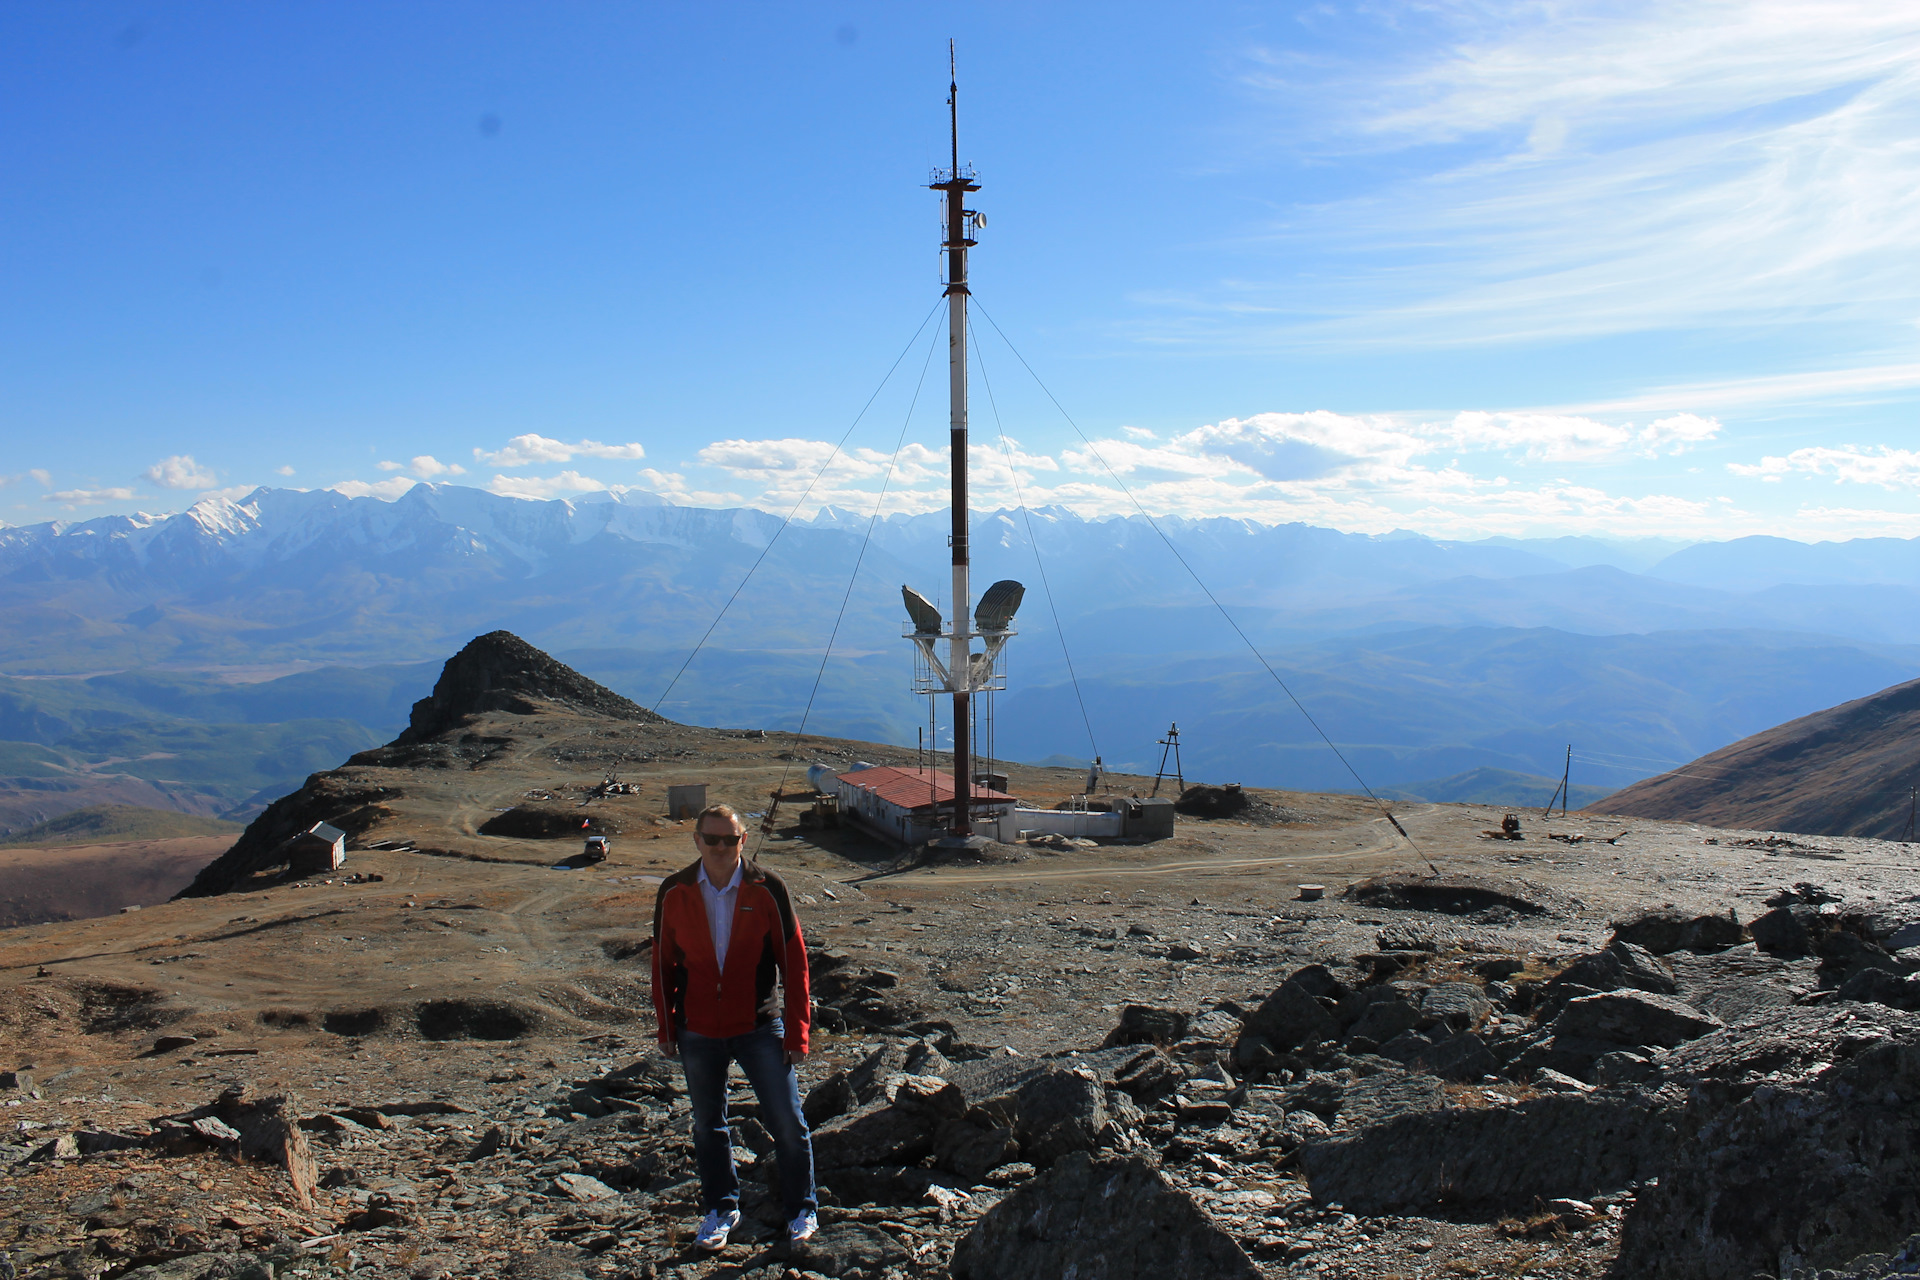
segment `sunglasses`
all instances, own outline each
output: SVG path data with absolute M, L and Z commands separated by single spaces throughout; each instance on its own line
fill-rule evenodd
M 735 834 L 721 835 L 705 833 L 697 833 L 700 840 L 709 845 L 730 847 L 740 845 L 743 836 Z

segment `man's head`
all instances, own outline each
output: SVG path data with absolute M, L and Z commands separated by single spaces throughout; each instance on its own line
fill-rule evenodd
M 730 878 L 741 857 L 745 830 L 738 815 L 729 805 L 717 804 L 704 809 L 695 820 L 695 842 L 711 880 L 723 881 Z

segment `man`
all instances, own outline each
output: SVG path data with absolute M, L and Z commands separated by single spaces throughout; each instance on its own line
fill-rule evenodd
M 810 1019 L 809 980 L 805 945 L 786 887 L 775 874 L 742 858 L 744 828 L 733 808 L 719 804 L 705 809 L 694 822 L 699 861 L 664 880 L 655 901 L 652 986 L 661 1052 L 681 1060 L 692 1110 L 695 1154 L 705 1214 L 695 1239 L 698 1249 L 721 1250 L 739 1221 L 739 1190 L 727 1117 L 727 1077 L 730 1063 L 738 1062 L 760 1101 L 762 1122 L 773 1136 L 790 1241 L 806 1241 L 817 1228 L 811 1140 L 801 1112 L 795 1067 L 807 1054 Z M 774 988 L 776 973 L 784 992 L 784 1011 Z

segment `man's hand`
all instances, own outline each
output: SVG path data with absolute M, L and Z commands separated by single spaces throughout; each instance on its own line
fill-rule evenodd
M 796 1067 L 804 1061 L 807 1055 L 806 1051 L 794 1050 L 787 1050 L 785 1054 L 786 1064 L 790 1067 Z
M 677 1041 L 662 1040 L 658 1042 L 661 1053 L 670 1058 L 676 1058 L 680 1055 Z

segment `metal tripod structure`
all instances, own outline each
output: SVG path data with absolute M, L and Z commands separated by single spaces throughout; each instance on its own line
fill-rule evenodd
M 1174 778 L 1180 793 L 1185 790 L 1180 758 L 1179 735 L 1176 723 L 1172 723 L 1165 738 L 1158 740 L 1159 745 L 1163 745 L 1163 752 L 1150 795 L 1156 796 L 1163 780 L 1170 776 Z M 1169 772 L 1166 765 L 1170 753 L 1173 761 L 1173 770 Z

